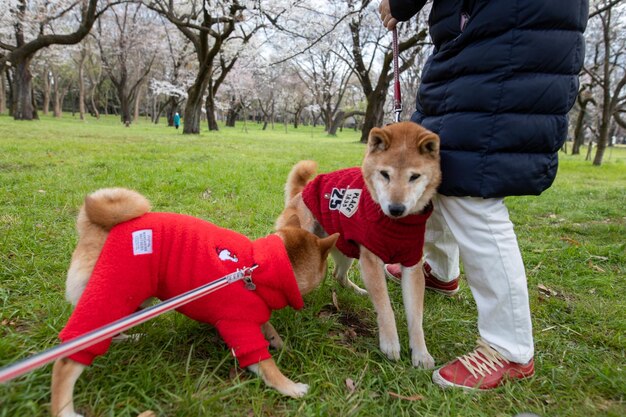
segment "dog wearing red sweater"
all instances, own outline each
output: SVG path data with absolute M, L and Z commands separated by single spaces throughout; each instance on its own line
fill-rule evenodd
M 275 225 L 282 228 L 293 215 L 297 216 L 303 227 L 321 236 L 339 232 L 340 236 L 335 247 L 331 252 L 336 264 L 334 275 L 343 285 L 363 294 L 368 293 L 377 313 L 380 348 L 390 360 L 400 359 L 400 345 L 394 315 L 389 297 L 383 268 L 384 264 L 399 263 L 402 267 L 402 293 L 407 318 L 413 366 L 429 368 L 434 367 L 434 360 L 427 350 L 422 326 L 425 279 L 422 267 L 422 254 L 426 221 L 432 211 L 431 201 L 441 180 L 439 152 L 439 136 L 412 122 L 402 122 L 370 130 L 366 152 L 361 168 L 350 168 L 319 175 L 310 181 L 318 166 L 314 161 L 301 161 L 292 168 L 285 187 L 285 208 Z M 358 259 L 366 292 L 348 279 L 347 273 L 353 259 Z
M 171 213 L 152 213 L 147 199 L 134 191 L 121 188 L 100 189 L 87 196 L 78 216 L 77 225 L 79 240 L 72 257 L 66 284 L 66 297 L 76 308 L 59 336 L 64 342 L 135 312 L 149 298 L 168 299 L 215 280 L 245 267 L 258 265 L 251 275 L 255 288 L 249 288 L 240 280 L 179 308 L 180 312 L 195 320 L 214 325 L 242 367 L 260 375 L 267 385 L 288 396 L 300 397 L 306 394 L 309 386 L 291 380 L 282 374 L 271 357 L 267 346 L 280 347 L 283 341 L 268 322 L 271 311 L 289 306 L 295 309 L 303 308 L 303 296 L 317 287 L 325 276 L 327 256 L 337 241 L 338 233 L 323 239 L 301 228 L 295 216 L 274 234 L 252 241 L 242 235 L 194 217 Z M 73 404 L 74 385 L 81 373 L 95 358 L 108 350 L 111 340 L 106 340 L 55 362 L 53 369 L 51 411 L 54 416 L 77 417 Z

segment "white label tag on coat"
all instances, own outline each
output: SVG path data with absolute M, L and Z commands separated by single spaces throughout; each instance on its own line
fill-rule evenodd
M 153 252 L 152 241 L 152 229 L 142 230 L 136 231 L 132 233 L 133 249 L 133 255 L 139 255 L 150 254 Z
M 341 205 L 340 212 L 347 217 L 351 217 L 357 211 L 360 197 L 362 190 L 360 189 L 346 189 Z

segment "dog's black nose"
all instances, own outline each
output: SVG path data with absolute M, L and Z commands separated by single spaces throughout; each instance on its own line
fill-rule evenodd
M 390 204 L 388 207 L 389 212 L 391 216 L 398 217 L 404 214 L 404 213 L 406 209 L 405 205 L 401 204 Z

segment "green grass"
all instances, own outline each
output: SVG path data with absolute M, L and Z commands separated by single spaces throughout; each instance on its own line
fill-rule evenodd
M 77 385 L 76 407 L 88 416 L 133 416 L 150 409 L 160 416 L 230 415 L 235 416 L 511 416 L 524 410 L 544 416 L 626 416 L 626 282 L 626 148 L 608 150 L 602 167 L 594 167 L 580 157 L 562 156 L 559 175 L 553 187 L 539 197 L 507 198 L 507 203 L 514 221 L 527 268 L 536 344 L 536 376 L 528 381 L 512 384 L 491 392 L 474 394 L 441 390 L 430 382 L 431 372 L 412 368 L 408 349 L 408 340 L 399 286 L 389 287 L 402 341 L 402 359 L 395 363 L 385 359 L 378 349 L 375 315 L 369 302 L 327 279 L 319 290 L 305 298 L 306 308 L 298 313 L 288 309 L 275 313 L 273 323 L 286 341 L 286 348 L 273 354 L 286 376 L 311 385 L 310 393 L 301 401 L 282 397 L 253 376 L 231 372 L 236 364 L 214 330 L 172 312 L 136 328 L 147 336 L 135 342 L 117 344 L 84 373 Z M 126 129 L 113 118 L 81 122 L 67 115 L 63 118 L 21 123 L 0 115 L 0 366 L 53 346 L 71 310 L 64 298 L 64 278 L 76 238 L 74 221 L 84 195 L 100 187 L 123 186 L 134 188 L 149 197 L 156 210 L 180 212 L 198 216 L 256 238 L 269 234 L 282 206 L 284 181 L 292 164 L 301 159 L 316 159 L 322 172 L 360 164 L 364 149 L 354 131 L 344 131 L 336 138 L 329 138 L 318 128 L 306 127 L 261 131 L 257 125 L 239 126 L 187 137 L 179 131 L 143 122 Z M 439 365 L 473 348 L 477 337 L 475 305 L 464 282 L 458 296 L 448 298 L 429 293 L 426 298 L 425 329 L 429 348 Z M 0 416 L 12 417 L 48 415 L 50 364 L 0 387 Z M 336 292 L 341 311 L 332 308 L 332 291 Z M 391 393 L 422 398 L 411 401 L 395 398 Z M 353 394 L 346 387 L 347 378 L 357 383 Z M 554 291 L 549 297 L 539 291 L 540 284 Z M 354 267 L 350 272 L 358 282 L 358 271 Z

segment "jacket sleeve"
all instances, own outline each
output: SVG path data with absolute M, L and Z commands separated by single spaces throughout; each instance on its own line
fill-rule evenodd
M 425 4 L 427 0 L 389 0 L 389 3 L 392 16 L 399 21 L 407 21 L 421 10 Z

